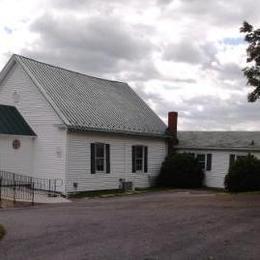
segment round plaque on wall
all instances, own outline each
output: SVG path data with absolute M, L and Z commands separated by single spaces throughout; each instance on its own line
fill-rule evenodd
M 21 144 L 20 140 L 16 139 L 14 141 L 13 139 L 12 147 L 13 145 L 13 149 L 19 149 L 21 145 Z

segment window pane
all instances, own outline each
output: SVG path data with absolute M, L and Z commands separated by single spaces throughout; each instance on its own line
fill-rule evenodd
M 197 159 L 199 163 L 200 164 L 202 169 L 205 169 L 205 154 L 198 154 L 197 157 Z
M 104 159 L 96 159 L 96 170 L 99 171 L 104 171 Z
M 141 158 L 139 159 L 143 158 L 143 146 L 136 146 L 136 158 Z
M 96 157 L 99 157 L 104 158 L 104 144 L 96 144 Z
M 141 159 L 136 159 L 136 169 L 137 171 L 141 171 L 143 169 L 142 164 L 143 164 L 143 160 Z

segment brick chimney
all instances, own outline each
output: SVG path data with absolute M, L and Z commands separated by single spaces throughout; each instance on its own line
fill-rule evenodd
M 169 112 L 168 115 L 168 133 L 173 136 L 176 137 L 177 137 L 177 126 L 178 112 Z
M 177 132 L 177 126 L 178 112 L 169 112 L 168 115 L 168 133 L 171 137 L 168 140 L 168 154 L 172 154 L 170 153 L 174 152 L 174 147 L 177 143 L 178 145 Z

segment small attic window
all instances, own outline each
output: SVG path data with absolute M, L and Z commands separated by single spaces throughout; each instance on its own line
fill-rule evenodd
M 19 103 L 20 99 L 20 95 L 19 94 L 15 89 L 12 94 L 12 98 L 14 103 Z

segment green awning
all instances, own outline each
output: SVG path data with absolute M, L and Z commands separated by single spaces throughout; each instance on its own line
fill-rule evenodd
M 16 107 L 4 105 L 0 105 L 0 134 L 19 135 L 32 136 L 36 136 L 36 135 L 32 129 L 27 123 L 23 117 L 19 112 Z

